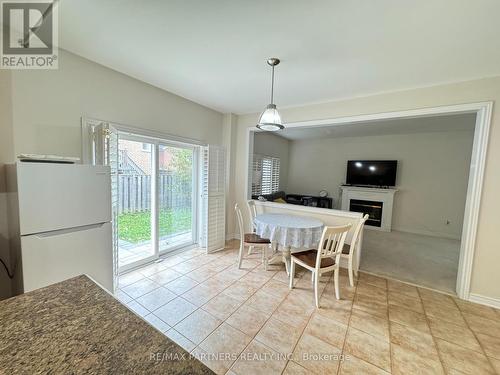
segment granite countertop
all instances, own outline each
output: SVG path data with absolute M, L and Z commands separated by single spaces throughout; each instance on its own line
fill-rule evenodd
M 70 373 L 127 374 L 175 374 L 212 374 L 213 372 L 195 358 L 190 357 L 188 353 L 129 310 L 86 276 L 80 276 L 0 302 L 0 374 Z

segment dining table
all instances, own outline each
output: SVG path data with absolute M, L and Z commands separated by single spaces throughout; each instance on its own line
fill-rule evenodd
M 295 248 L 299 249 L 304 248 L 316 248 L 321 238 L 324 226 L 322 221 L 312 217 L 278 213 L 265 213 L 256 215 L 253 221 L 256 234 L 271 241 L 275 248 L 281 248 L 282 252 L 282 259 L 285 264 L 287 274 L 289 274 L 290 266 L 291 249 Z M 274 260 L 269 263 L 273 263 Z

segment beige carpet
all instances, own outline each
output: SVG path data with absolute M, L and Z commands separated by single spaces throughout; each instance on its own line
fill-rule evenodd
M 384 232 L 365 229 L 364 234 L 364 240 L 360 268 L 367 272 L 451 293 L 455 293 L 456 280 L 460 249 L 460 241 L 401 232 Z

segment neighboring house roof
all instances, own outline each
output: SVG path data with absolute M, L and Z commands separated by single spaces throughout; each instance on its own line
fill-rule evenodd
M 150 144 L 126 140 L 120 140 L 119 145 L 119 152 L 121 153 L 120 160 L 120 169 L 123 171 L 128 171 L 148 175 L 152 173 L 151 162 L 152 164 L 151 146 Z M 172 169 L 171 163 L 172 159 L 172 155 L 167 148 L 160 148 L 159 155 L 159 166 L 161 170 L 167 170 Z

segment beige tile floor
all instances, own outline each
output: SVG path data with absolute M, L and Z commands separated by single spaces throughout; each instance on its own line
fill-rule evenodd
M 320 309 L 314 307 L 310 274 L 299 270 L 293 291 L 288 290 L 288 278 L 282 266 L 274 266 L 265 272 L 256 254 L 245 260 L 241 270 L 236 267 L 236 250 L 231 248 L 215 254 L 206 255 L 196 248 L 122 276 L 116 297 L 168 337 L 196 356 L 217 374 L 388 374 L 500 374 L 500 310 L 462 301 L 447 295 L 361 272 L 355 287 L 349 287 L 346 275 L 341 276 L 341 299 L 336 301 L 331 276 L 323 276 L 320 285 L 321 290 Z

